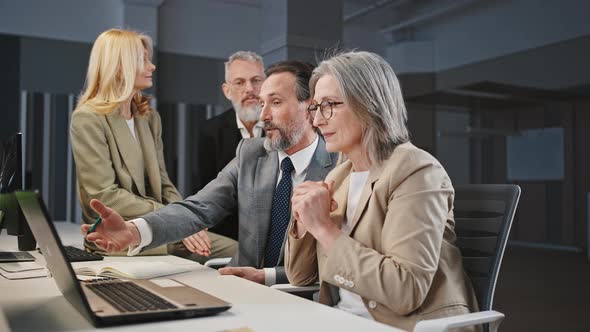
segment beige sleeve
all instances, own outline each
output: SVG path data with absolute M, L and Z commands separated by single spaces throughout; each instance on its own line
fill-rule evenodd
M 318 281 L 318 267 L 316 251 L 316 239 L 308 232 L 300 239 L 296 239 L 295 232 L 296 228 L 295 226 L 296 220 L 294 219 L 291 224 L 288 234 L 287 242 L 285 250 L 285 269 L 288 280 L 292 285 L 301 286 L 313 284 Z

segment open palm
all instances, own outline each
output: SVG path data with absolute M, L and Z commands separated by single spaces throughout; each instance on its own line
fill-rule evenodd
M 113 210 L 107 207 L 101 202 L 98 200 L 94 199 L 90 201 L 90 206 L 102 217 L 102 222 L 95 228 L 94 232 L 87 234 L 91 225 L 81 225 L 82 233 L 85 234 L 88 241 L 93 242 L 100 248 L 110 253 L 120 251 L 128 248 L 132 241 L 133 235 L 129 228 L 129 226 L 119 214 Z

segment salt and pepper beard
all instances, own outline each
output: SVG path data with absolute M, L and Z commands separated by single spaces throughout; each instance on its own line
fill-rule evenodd
M 302 138 L 304 134 L 305 130 L 304 123 L 297 121 L 292 121 L 288 123 L 286 128 L 279 128 L 274 125 L 269 121 L 265 121 L 264 126 L 264 130 L 271 129 L 277 129 L 279 135 L 276 138 L 276 132 L 274 138 L 270 138 L 268 134 L 265 137 L 264 144 L 264 148 L 269 151 L 284 151 L 292 147 L 298 143 Z
M 258 103 L 254 105 L 247 107 L 243 107 L 238 103 L 231 101 L 234 109 L 238 115 L 239 119 L 243 122 L 255 122 L 259 121 L 262 107 Z

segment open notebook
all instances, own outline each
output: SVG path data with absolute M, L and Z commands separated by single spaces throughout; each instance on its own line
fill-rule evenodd
M 74 263 L 73 265 L 75 274 L 80 275 L 94 276 L 115 278 L 136 279 L 148 279 L 175 274 L 187 272 L 190 271 L 182 267 L 161 261 L 149 262 L 138 262 L 134 261 L 124 262 L 108 262 L 103 261 L 99 262 L 94 262 Z

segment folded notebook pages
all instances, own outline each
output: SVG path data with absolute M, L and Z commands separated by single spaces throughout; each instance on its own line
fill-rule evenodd
M 160 261 L 150 262 L 141 261 L 135 262 L 102 262 L 87 262 L 83 265 L 78 264 L 74 265 L 74 272 L 79 275 L 93 276 L 115 278 L 138 279 L 147 279 L 187 272 L 190 271 L 183 267 Z

